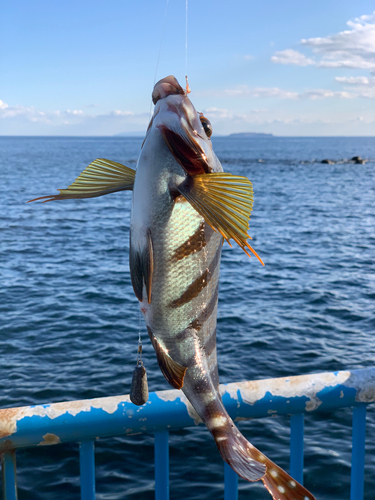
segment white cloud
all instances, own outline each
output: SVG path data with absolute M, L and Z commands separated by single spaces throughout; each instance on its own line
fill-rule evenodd
M 315 61 L 306 57 L 305 55 L 295 50 L 291 49 L 287 49 L 287 50 L 276 52 L 274 56 L 271 57 L 271 61 L 275 63 L 282 64 L 288 64 L 302 66 L 312 65 L 315 64 Z
M 302 39 L 300 43 L 306 47 L 310 47 L 314 53 L 321 55 L 321 59 L 317 64 L 318 67 L 334 68 L 347 68 L 375 70 L 375 12 L 370 15 L 364 15 L 346 23 L 350 29 L 325 37 Z
M 33 135 L 55 133 L 61 135 L 69 134 L 73 133 L 86 135 L 91 133 L 95 135 L 100 134 L 114 134 L 119 132 L 135 130 L 146 130 L 149 118 L 149 113 L 134 113 L 130 111 L 114 110 L 100 114 L 92 114 L 79 109 L 55 110 L 41 111 L 31 106 L 30 107 L 18 105 L 12 106 L 0 100 L 0 133 L 4 133 L 8 134 L 15 133 L 21 133 Z
M 347 99 L 352 99 L 358 96 L 355 94 L 344 91 L 334 91 L 322 89 L 317 89 L 315 90 L 311 90 L 300 94 L 299 97 L 302 99 L 309 99 L 313 100 L 336 97 Z
M 225 108 L 210 107 L 203 110 L 203 114 L 212 121 L 216 121 L 220 120 L 227 119 L 235 121 L 254 121 L 255 117 L 268 111 L 265 109 L 251 109 L 245 113 L 239 114 Z
M 343 91 L 334 91 L 326 89 L 310 89 L 303 92 L 298 92 L 289 90 L 285 90 L 277 87 L 250 87 L 246 85 L 240 85 L 233 88 L 225 89 L 221 91 L 217 91 L 213 90 L 209 91 L 209 95 L 214 95 L 218 97 L 223 97 L 227 96 L 231 97 L 248 98 L 274 98 L 286 100 L 299 100 L 308 99 L 313 100 L 329 98 L 333 98 L 352 99 L 358 97 L 370 97 L 367 95 L 365 96 L 358 92 L 352 92 L 346 89 Z
M 351 85 L 356 85 L 360 84 L 362 85 L 366 85 L 370 84 L 370 79 L 367 77 L 359 76 L 361 77 L 335 77 L 335 80 L 340 83 L 343 83 Z
M 267 98 L 271 98 L 292 99 L 298 99 L 298 92 L 284 90 L 277 87 L 256 87 L 252 89 L 249 89 L 249 93 L 252 97 Z
M 356 97 L 360 97 L 364 98 L 375 99 L 375 77 L 367 77 L 361 76 L 359 77 L 336 77 L 335 80 L 340 83 L 345 85 L 349 85 L 349 87 L 344 87 L 345 90 L 350 92 L 355 93 Z
M 311 65 L 315 64 L 317 67 L 328 68 L 339 68 L 362 69 L 375 71 L 375 12 L 370 15 L 364 15 L 347 22 L 349 29 L 324 37 L 318 37 L 300 40 L 300 44 L 311 49 L 319 59 L 316 61 L 293 49 L 289 49 L 275 53 L 271 58 L 272 63 L 287 64 L 302 66 Z
M 0 119 L 8 119 L 23 118 L 30 121 L 34 122 L 39 121 L 47 121 L 47 117 L 45 113 L 41 111 L 37 111 L 34 107 L 27 107 L 18 105 L 16 106 L 10 106 L 2 101 L 0 101 Z
M 115 116 L 134 116 L 134 113 L 129 111 L 114 110 L 114 111 L 110 113 L 113 114 Z
M 246 60 L 253 60 L 254 58 L 254 56 L 250 55 L 245 55 L 244 58 Z
M 210 119 L 214 119 L 231 118 L 234 116 L 232 111 L 231 113 L 228 109 L 221 108 L 211 107 L 203 110 L 203 115 L 209 118 Z
M 70 109 L 66 110 L 66 114 L 68 115 L 79 116 L 83 116 L 83 111 L 81 110 L 68 110 Z
M 240 85 L 233 88 L 225 89 L 223 91 L 219 91 L 219 94 L 222 94 L 233 97 L 248 97 L 269 98 L 298 99 L 298 92 L 288 91 L 284 90 L 277 87 L 256 87 L 252 88 L 246 85 Z
M 144 113 L 136 114 L 130 111 L 115 110 L 99 115 L 90 114 L 78 109 L 74 109 L 46 111 L 39 111 L 34 107 L 28 107 L 19 105 L 11 106 L 0 100 L 0 120 L 3 119 L 20 118 L 34 122 L 38 121 L 47 122 L 51 124 L 60 124 L 64 119 L 63 123 L 71 123 L 66 119 L 77 120 L 93 120 L 108 117 L 114 117 L 125 118 L 130 117 L 147 121 L 148 113 Z
M 239 114 L 228 108 L 206 108 L 203 113 L 211 120 L 213 125 L 214 135 L 226 134 L 236 132 L 270 132 L 279 135 L 360 135 L 369 135 L 375 133 L 375 121 L 370 114 L 362 116 L 355 113 L 348 113 L 343 115 L 338 118 L 333 116 L 328 112 L 324 114 L 316 113 L 313 111 L 308 113 L 295 111 L 291 115 L 282 110 L 266 110 L 261 114 L 257 114 L 252 110 Z

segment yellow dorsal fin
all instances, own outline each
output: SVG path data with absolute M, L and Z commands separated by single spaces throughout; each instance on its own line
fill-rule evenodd
M 39 197 L 28 202 L 44 199 L 43 203 L 55 200 L 90 198 L 96 197 L 123 190 L 133 190 L 135 175 L 135 170 L 113 161 L 104 159 L 95 159 L 67 189 L 58 189 L 61 194 Z
M 249 227 L 249 222 L 253 201 L 253 191 L 251 182 L 245 177 L 241 176 L 237 176 L 227 173 L 213 173 L 209 174 L 196 175 L 187 179 L 187 181 L 181 184 L 178 189 L 181 193 L 214 230 L 220 232 L 230 245 L 230 239 L 233 239 L 243 250 L 250 258 L 249 249 L 258 259 L 264 265 L 262 260 L 246 240 L 251 237 L 247 234 Z

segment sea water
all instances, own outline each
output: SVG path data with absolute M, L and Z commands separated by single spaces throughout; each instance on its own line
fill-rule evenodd
M 375 365 L 375 138 L 244 138 L 214 137 L 213 146 L 226 172 L 248 176 L 254 186 L 254 204 L 250 227 L 253 246 L 265 262 L 265 268 L 254 258 L 250 259 L 238 248 L 223 244 L 218 315 L 218 360 L 221 383 L 368 367 Z M 66 188 L 92 160 L 99 157 L 111 159 L 135 168 L 143 138 L 122 138 L 0 137 L 0 292 L 1 408 L 127 394 L 130 389 L 132 371 L 136 361 L 140 315 L 138 304 L 131 287 L 128 263 L 131 192 L 122 192 L 90 200 L 26 204 L 30 198 L 57 193 L 56 188 Z M 321 500 L 349 500 L 351 444 L 351 409 L 305 416 L 305 484 Z M 146 435 L 99 440 L 96 444 L 97 500 L 154 499 L 153 436 Z M 212 439 L 204 425 L 174 433 L 170 437 L 170 477 L 171 499 L 204 500 L 223 497 L 223 464 Z M 79 499 L 78 444 L 20 450 L 17 454 L 19 500 Z M 278 417 L 237 423 L 247 438 L 278 464 L 289 470 L 289 417 Z M 365 500 L 372 500 L 375 489 L 375 410 L 370 405 L 368 413 L 365 483 Z M 170 388 L 158 368 L 142 319 L 143 353 L 151 391 Z M 240 499 L 270 499 L 261 483 L 251 484 L 240 479 Z M 369 161 L 357 165 L 347 160 L 358 154 Z M 321 164 L 325 158 L 333 160 L 335 164 Z

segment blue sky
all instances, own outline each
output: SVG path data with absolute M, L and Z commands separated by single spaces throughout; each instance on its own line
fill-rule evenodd
M 268 132 L 283 136 L 298 135 L 375 135 L 375 14 L 373 1 L 352 0 L 303 2 L 267 0 L 263 2 L 208 0 L 188 0 L 188 70 L 192 103 L 210 119 L 217 134 L 247 131 Z M 117 0 L 97 1 L 3 0 L 0 9 L 0 135 L 111 135 L 123 132 L 145 131 L 149 118 L 150 100 L 165 16 L 166 0 L 121 1 Z M 173 73 L 183 85 L 185 73 L 185 0 L 169 0 L 157 79 Z

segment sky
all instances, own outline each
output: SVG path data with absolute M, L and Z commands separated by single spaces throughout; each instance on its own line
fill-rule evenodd
M 0 5 L 0 135 L 19 135 L 110 136 L 124 132 L 144 134 L 150 117 L 151 93 L 155 81 L 173 73 L 183 86 L 187 64 L 192 103 L 211 120 L 214 134 L 223 135 L 239 132 L 264 132 L 282 136 L 375 136 L 375 13 L 373 0 L 262 1 L 242 0 L 188 0 L 188 29 L 186 58 L 186 0 L 65 0 L 60 2 L 48 0 L 3 0 Z

